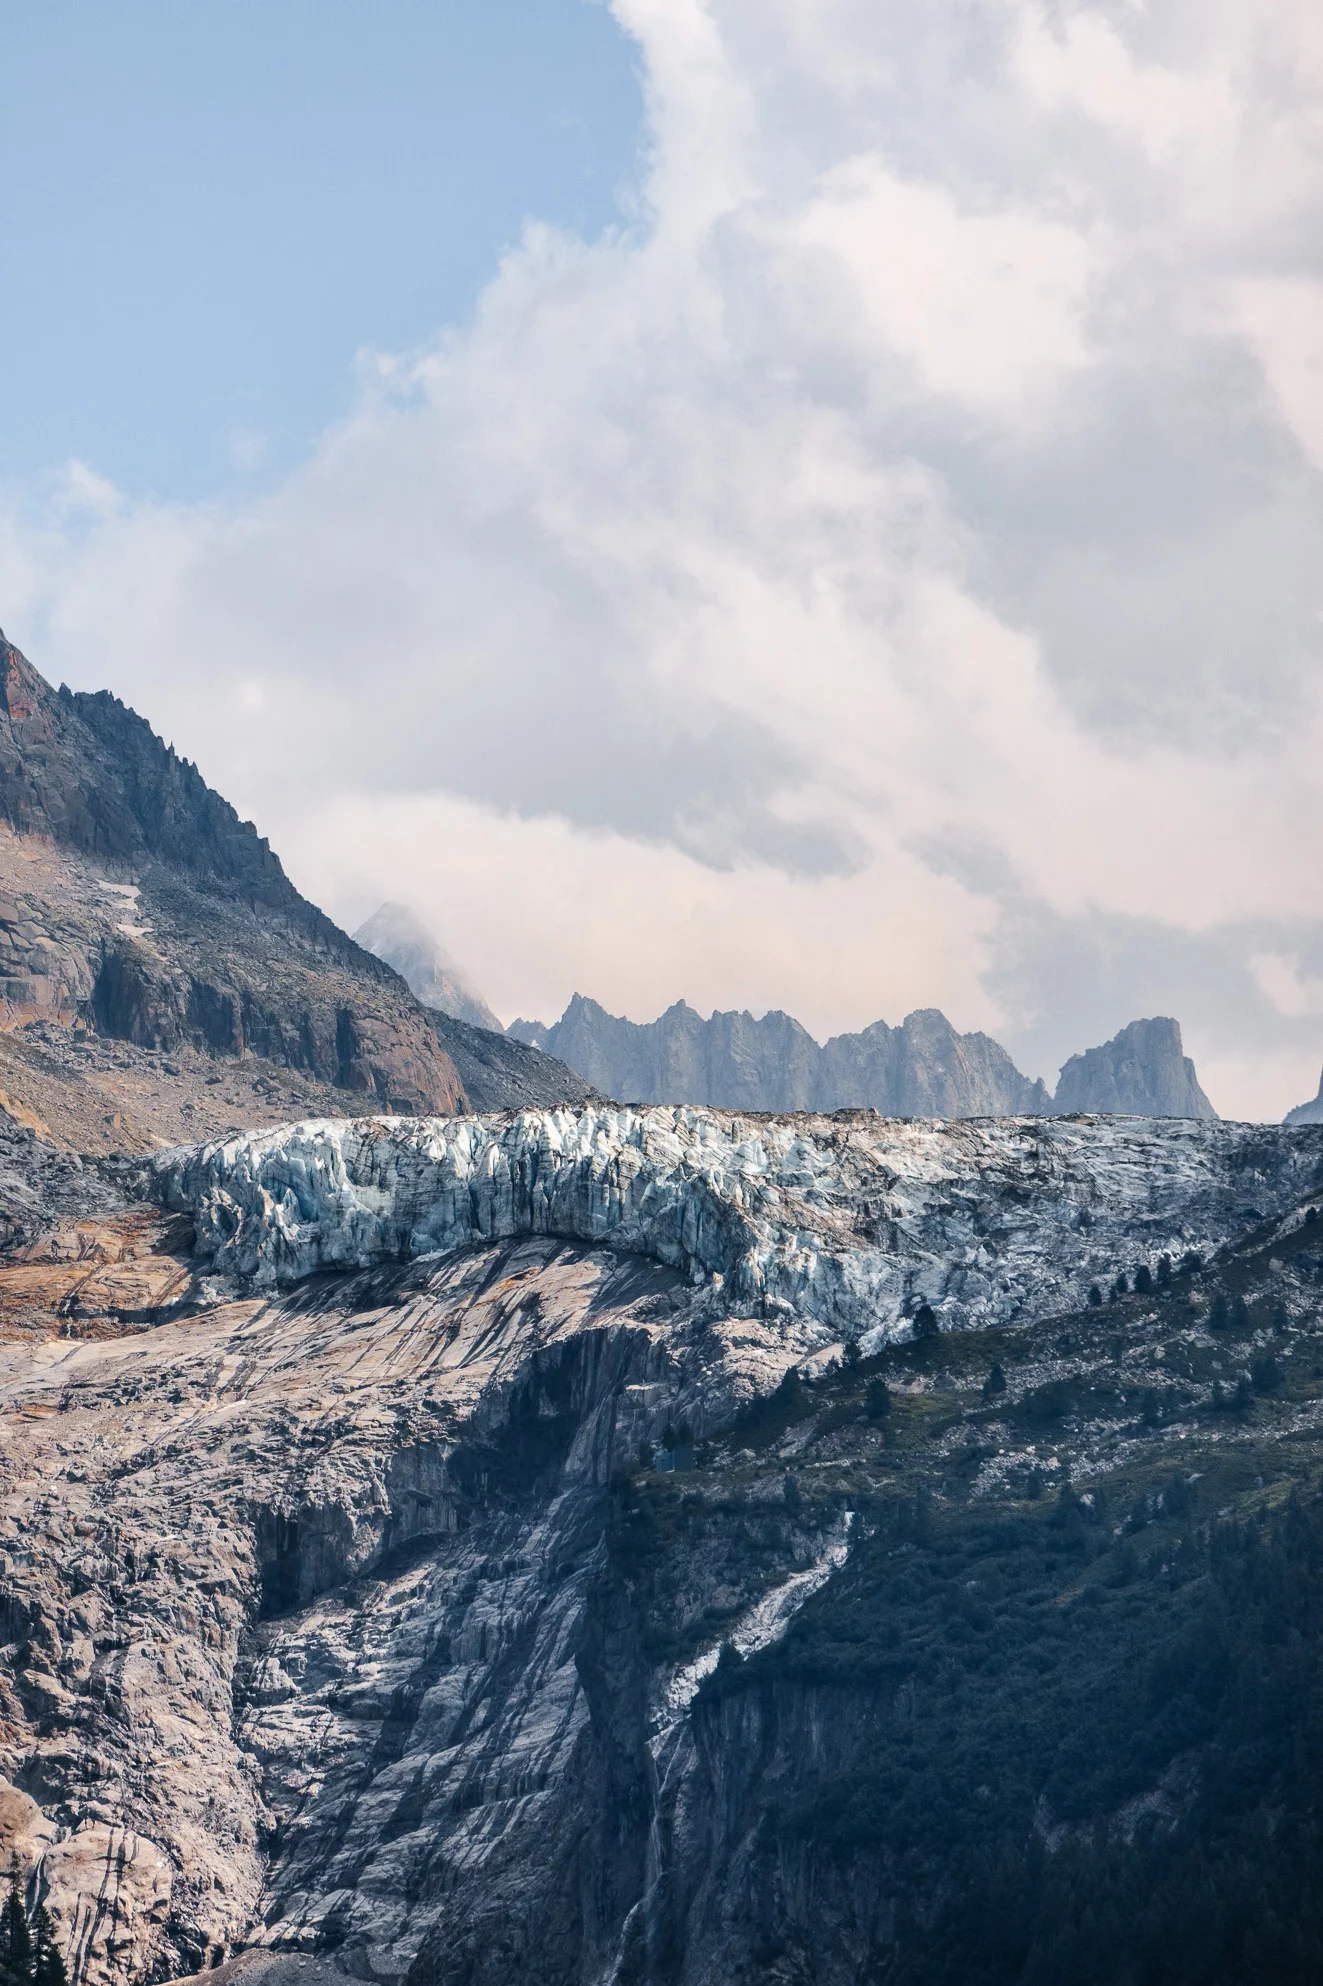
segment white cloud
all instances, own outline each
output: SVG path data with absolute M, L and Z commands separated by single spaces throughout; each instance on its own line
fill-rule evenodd
M 976 1025 L 995 1011 L 978 978 L 992 908 L 951 878 L 936 881 L 924 864 L 902 850 L 852 876 L 797 878 L 767 863 L 745 862 L 724 873 L 664 846 L 646 845 L 607 830 L 585 830 L 550 814 L 532 820 L 436 795 L 387 798 L 347 792 L 290 811 L 278 838 L 298 883 L 321 901 L 336 900 L 350 922 L 372 910 L 380 899 L 382 870 L 408 877 L 410 897 L 506 1019 L 555 1017 L 573 989 L 588 992 L 612 1009 L 650 1017 L 679 997 L 708 1010 L 715 1005 L 767 1008 L 769 984 L 788 1011 L 824 1036 L 839 1026 L 839 1003 L 829 991 L 832 978 L 845 979 L 868 1012 L 904 1012 L 926 1002 L 930 987 L 940 980 L 953 1007 Z
M 1272 516 L 1318 502 L 1312 269 L 1323 73 L 1312 15 L 1283 0 L 1249 10 L 1158 0 L 1145 9 L 984 0 L 956 15 L 914 0 L 881 11 L 862 0 L 618 0 L 648 64 L 649 163 L 632 218 L 592 245 L 531 226 L 463 330 L 362 368 L 359 410 L 276 492 L 239 507 L 150 505 L 93 487 L 76 523 L 15 506 L 0 528 L 0 577 L 10 625 L 51 673 L 125 693 L 285 849 L 299 882 L 349 922 L 386 894 L 411 896 L 500 1010 L 554 1014 L 575 987 L 641 1015 L 672 1000 L 787 1007 L 821 1034 L 931 1002 L 995 1032 L 1025 1018 L 985 978 L 1008 902 L 1035 902 L 1060 920 L 1131 916 L 1176 936 L 1316 918 L 1319 629 L 1304 532 L 1296 566 L 1227 558 Z M 1242 1098 L 1273 1106 L 1288 1065 L 1270 1027 L 1294 1016 L 1261 980 L 1264 1039 L 1237 1056 L 1206 1033 Z M 1238 613 L 1249 644 L 1225 653 L 1216 635 Z
M 1251 342 L 1283 420 L 1316 468 L 1323 469 L 1323 282 L 1299 278 L 1256 278 L 1236 284 L 1231 301 L 1232 314 Z
M 57 515 L 87 513 L 104 518 L 112 517 L 122 506 L 123 498 L 112 482 L 77 458 L 68 463 L 56 487 L 54 505 Z
M 1298 957 L 1270 952 L 1254 953 L 1248 963 L 1257 985 L 1278 1012 L 1290 1018 L 1323 1016 L 1323 978 L 1303 972 Z
M 943 187 L 900 180 L 877 157 L 854 157 L 834 168 L 786 231 L 798 246 L 823 252 L 800 276 L 817 280 L 819 299 L 837 271 L 846 279 L 840 295 L 847 319 L 836 335 L 856 340 L 867 358 L 880 343 L 901 355 L 914 370 L 916 388 L 1004 416 L 1028 417 L 1035 403 L 1048 398 L 1060 375 L 1081 368 L 1088 358 L 1082 323 L 1090 260 L 1087 243 L 1069 226 L 1012 210 L 966 214 Z

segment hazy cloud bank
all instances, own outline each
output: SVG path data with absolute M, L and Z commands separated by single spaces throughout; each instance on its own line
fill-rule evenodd
M 245 509 L 164 508 L 122 496 L 80 465 L 45 511 L 13 501 L 0 540 L 4 624 L 46 670 L 133 700 L 274 838 L 301 884 L 350 924 L 386 894 L 412 898 L 500 1011 L 553 1017 L 576 987 L 640 1019 L 671 1002 L 788 1008 L 820 1036 L 927 1003 L 998 1035 L 1035 1075 L 1140 1012 L 1175 1010 L 1219 1110 L 1273 1116 L 1314 1089 L 1323 1048 L 1323 934 L 1317 890 L 1323 636 L 1323 16 L 1308 4 L 891 4 L 846 0 L 616 0 L 646 66 L 650 126 L 635 210 L 610 237 L 588 244 L 531 227 L 465 325 L 422 353 L 364 363 L 360 409 L 277 494 Z

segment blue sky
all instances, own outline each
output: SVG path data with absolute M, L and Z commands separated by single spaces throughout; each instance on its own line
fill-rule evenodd
M 6 305 L 0 317 L 0 482 L 27 485 L 76 457 L 129 493 L 192 498 L 280 476 L 354 400 L 353 360 L 359 348 L 405 350 L 464 316 L 530 214 L 592 237 L 618 214 L 617 195 L 632 179 L 641 118 L 635 53 L 604 6 L 579 0 L 96 0 L 2 0 L 5 170 L 0 175 L 0 224 Z
M 79 7 L 1 4 L 7 149 L 0 184 L 0 624 L 50 677 L 123 695 L 270 836 L 299 885 L 350 929 L 385 898 L 413 904 L 501 1016 L 555 1017 L 576 989 L 640 1020 L 672 1003 L 791 1011 L 820 1038 L 931 1005 L 1002 1040 L 1032 1076 L 1144 1014 L 1175 1013 L 1211 1100 L 1226 1115 L 1273 1117 L 1316 1090 L 1323 1051 L 1323 10 L 1312 0 L 570 0 L 460 8 L 402 0 L 197 0 Z

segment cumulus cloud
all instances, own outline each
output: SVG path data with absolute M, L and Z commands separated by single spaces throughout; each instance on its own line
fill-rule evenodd
M 673 1000 L 788 1008 L 821 1034 L 931 1003 L 1002 1036 L 1037 1071 L 1142 1011 L 1178 1010 L 1220 1108 L 1274 1115 L 1313 1089 L 1320 1050 L 1313 1002 L 1283 989 L 1316 938 L 1323 614 L 1316 531 L 1323 518 L 1318 222 L 1323 199 L 1323 29 L 1316 9 L 1288 0 L 1093 5 L 996 0 L 937 10 L 926 0 L 615 0 L 645 66 L 649 123 L 640 180 L 620 227 L 590 243 L 531 225 L 463 327 L 364 368 L 358 409 L 279 490 L 240 507 L 152 505 L 74 475 L 82 507 L 12 502 L 0 535 L 7 626 L 49 671 L 127 695 L 274 837 L 302 884 L 348 922 L 386 895 L 411 896 L 503 1013 L 553 1015 L 576 987 L 643 1018 Z

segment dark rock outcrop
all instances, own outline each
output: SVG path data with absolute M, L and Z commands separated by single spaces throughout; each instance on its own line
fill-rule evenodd
M 886 1115 L 963 1117 L 1045 1113 L 1051 1106 L 1044 1084 L 1023 1077 L 1002 1048 L 984 1033 L 959 1034 L 938 1010 L 918 1010 L 895 1029 L 880 1021 L 860 1033 L 835 1036 L 822 1048 L 793 1017 L 774 1011 L 757 1020 L 747 1012 L 714 1013 L 707 1021 L 681 1000 L 651 1024 L 637 1024 L 609 1014 L 595 1002 L 576 994 L 561 1021 L 550 1027 L 516 1020 L 509 1034 L 559 1056 L 602 1091 L 623 1101 L 683 1103 L 765 1111 L 874 1108 Z
M 464 1106 L 464 1088 L 429 1016 L 392 968 L 359 946 L 295 889 L 267 842 L 140 718 L 110 694 L 55 693 L 15 648 L 0 637 L 0 818 L 22 842 L 49 842 L 56 856 L 44 881 L 51 914 L 18 907 L 6 927 L 6 949 L 23 955 L 2 984 L 8 1024 L 47 1016 L 65 1022 L 80 1014 L 103 1035 L 167 1053 L 187 1048 L 224 1058 L 254 1055 L 351 1094 L 374 1107 L 407 1112 L 448 1112 Z
M 1071 1058 L 1062 1068 L 1053 1106 L 1058 1113 L 1115 1113 L 1214 1120 L 1218 1115 L 1199 1085 L 1192 1060 L 1184 1055 L 1179 1023 L 1168 1016 L 1133 1021 L 1107 1043 Z

